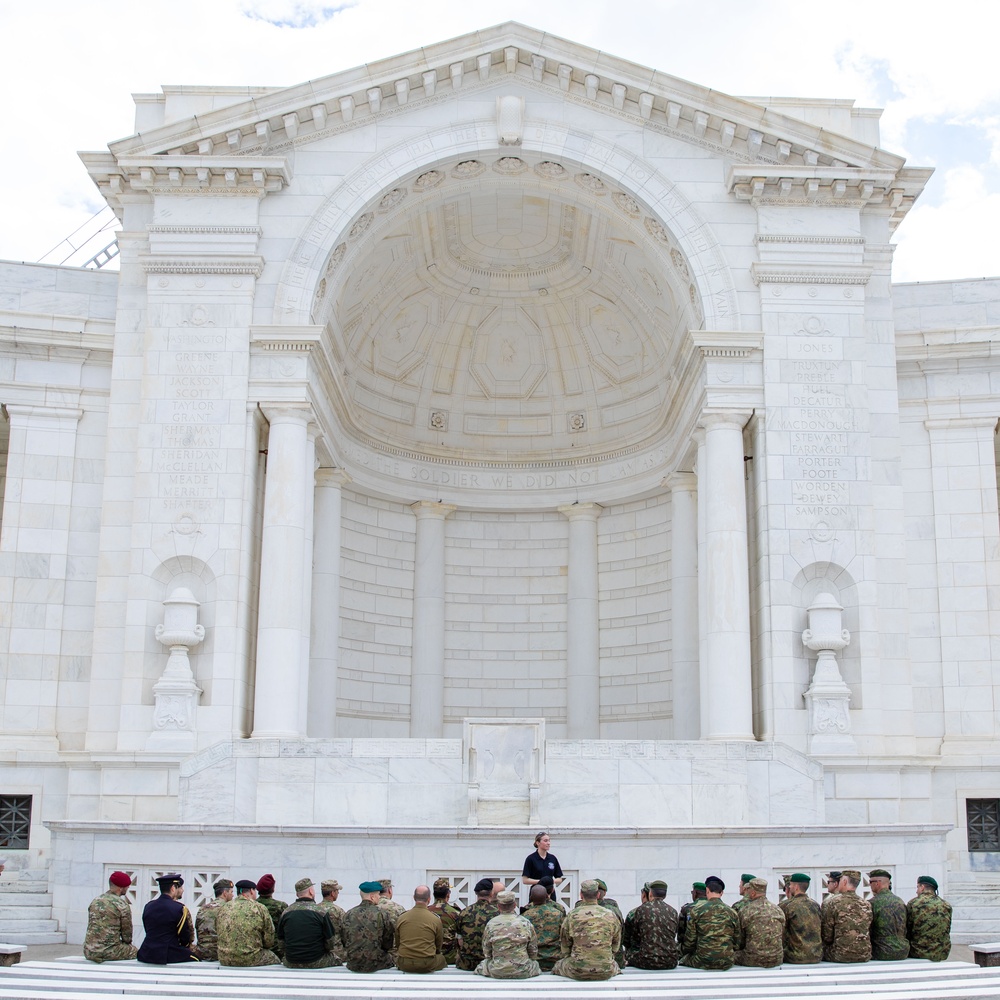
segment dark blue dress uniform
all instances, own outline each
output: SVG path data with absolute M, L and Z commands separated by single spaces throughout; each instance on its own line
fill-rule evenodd
M 146 904 L 142 915 L 145 939 L 136 956 L 138 961 L 153 964 L 171 964 L 197 960 L 190 947 L 194 940 L 194 927 L 190 912 L 185 905 L 166 894 L 171 884 L 184 884 L 180 876 L 170 876 L 158 880 L 162 895 Z

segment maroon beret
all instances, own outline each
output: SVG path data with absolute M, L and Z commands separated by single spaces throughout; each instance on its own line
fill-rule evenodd
M 257 890 L 264 893 L 273 893 L 276 883 L 273 874 L 266 874 L 257 880 Z

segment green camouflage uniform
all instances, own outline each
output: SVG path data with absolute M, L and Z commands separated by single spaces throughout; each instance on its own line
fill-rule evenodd
M 870 933 L 872 948 L 872 959 L 884 961 L 901 960 L 909 956 L 909 944 L 907 938 L 907 915 L 906 904 L 888 889 L 872 896 L 870 901 L 873 917 Z
M 734 954 L 739 936 L 739 916 L 719 898 L 701 900 L 689 911 L 682 948 L 682 957 L 679 964 L 688 967 L 715 970 L 726 970 L 732 967 Z
M 951 948 L 950 934 L 952 915 L 952 906 L 936 894 L 924 893 L 916 896 L 906 904 L 907 914 L 907 934 L 909 941 L 909 957 L 925 959 L 933 961 L 944 961 L 948 958 Z
M 219 909 L 216 919 L 219 963 L 224 966 L 241 967 L 265 966 L 279 964 L 280 960 L 274 952 L 275 934 L 274 926 L 266 907 L 260 903 L 245 896 L 238 896 Z
M 566 914 L 560 904 L 550 900 L 540 904 L 530 904 L 521 915 L 532 924 L 536 933 L 539 966 L 543 972 L 549 972 L 561 956 L 560 932 Z
M 220 896 L 203 902 L 198 909 L 196 917 L 197 947 L 199 956 L 201 960 L 213 961 L 218 960 L 218 948 L 216 922 L 219 910 L 227 901 Z
M 449 965 L 454 965 L 457 959 L 457 947 L 455 927 L 457 918 L 461 911 L 460 908 L 450 903 L 428 906 L 429 911 L 436 914 L 441 919 L 444 935 L 442 951 Z
M 350 972 L 369 973 L 393 967 L 394 963 L 390 953 L 393 946 L 394 925 L 389 912 L 364 898 L 359 904 L 346 912 L 343 917 L 342 930 L 345 954 L 345 964 Z
M 87 930 L 83 948 L 85 958 L 94 962 L 130 960 L 136 958 L 137 950 L 132 944 L 133 929 L 131 908 L 125 897 L 114 893 L 109 890 L 94 899 L 89 905 Z
M 849 963 L 865 962 L 871 959 L 871 946 L 870 931 L 872 920 L 872 909 L 870 903 L 853 892 L 842 892 L 828 898 L 822 910 L 822 920 L 821 931 L 824 948 L 823 957 L 825 961 Z
M 595 901 L 583 901 L 568 914 L 561 928 L 561 958 L 552 969 L 553 974 L 576 980 L 607 980 L 620 973 L 620 968 L 613 956 L 621 947 L 622 923 L 609 908 L 601 906 Z
M 821 962 L 823 957 L 823 947 L 821 933 L 822 910 L 819 904 L 805 894 L 784 898 L 779 905 L 785 915 L 785 926 L 783 942 L 783 962 L 790 964 L 815 964 Z
M 738 913 L 740 928 L 738 947 L 734 955 L 734 964 L 748 967 L 772 968 L 782 965 L 784 951 L 783 942 L 785 922 L 784 911 L 762 896 L 755 899 L 746 898 Z
M 629 912 L 625 922 L 623 946 L 628 955 L 628 964 L 634 967 L 649 970 L 674 969 L 677 965 L 679 954 L 676 936 L 677 932 L 678 914 L 664 899 L 652 898 Z
M 476 967 L 475 972 L 482 976 L 500 979 L 525 979 L 538 976 L 541 970 L 536 960 L 538 954 L 536 933 L 533 924 L 524 917 L 513 913 L 501 913 L 488 922 L 483 934 L 482 943 L 484 958 Z
M 280 900 L 275 899 L 270 895 L 259 895 L 257 901 L 266 908 L 268 913 L 271 918 L 273 926 L 276 928 L 282 912 L 287 908 L 288 904 Z M 276 940 L 273 950 L 279 958 L 284 958 L 284 947 L 283 942 Z
M 689 915 L 693 907 L 705 901 L 704 897 L 684 903 L 681 907 L 678 914 L 678 920 L 677 939 L 678 943 L 682 945 Z
M 461 911 L 455 921 L 455 933 L 458 940 L 458 953 L 456 961 L 456 967 L 465 971 L 474 971 L 483 960 L 482 939 L 486 926 L 491 919 L 499 914 L 498 906 L 486 900 L 477 900 Z

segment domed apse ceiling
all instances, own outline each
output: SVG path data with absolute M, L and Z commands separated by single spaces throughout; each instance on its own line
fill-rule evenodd
M 438 166 L 387 192 L 357 220 L 331 254 L 317 294 L 314 316 L 325 322 L 349 398 L 337 405 L 346 433 L 374 447 L 401 449 L 424 458 L 484 462 L 592 461 L 624 447 L 643 443 L 660 433 L 671 390 L 669 373 L 680 335 L 700 323 L 695 290 L 684 258 L 671 235 L 628 194 L 569 164 L 499 155 Z

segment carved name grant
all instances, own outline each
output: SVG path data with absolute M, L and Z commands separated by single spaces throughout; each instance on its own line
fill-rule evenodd
M 191 331 L 172 331 L 168 339 L 168 349 L 161 354 L 162 397 L 156 404 L 156 416 L 159 427 L 159 447 L 153 451 L 153 471 L 157 474 L 160 496 L 164 510 L 206 512 L 216 502 L 219 492 L 219 475 L 225 471 L 222 447 L 222 425 L 229 420 L 229 404 L 224 400 L 225 378 L 232 363 L 227 359 L 225 334 L 210 329 Z

